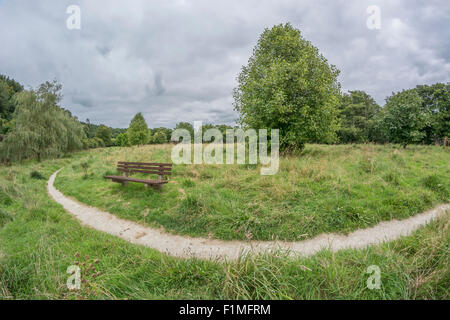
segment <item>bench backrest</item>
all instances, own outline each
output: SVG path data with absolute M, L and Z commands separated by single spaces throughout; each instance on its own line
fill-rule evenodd
M 130 173 L 140 173 L 155 174 L 159 176 L 159 178 L 166 176 L 171 174 L 172 164 L 170 163 L 150 163 L 130 162 L 126 162 L 120 161 L 117 166 L 117 170 L 122 172 L 127 175 Z

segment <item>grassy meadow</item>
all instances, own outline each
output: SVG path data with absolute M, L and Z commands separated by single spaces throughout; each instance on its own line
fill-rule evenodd
M 85 203 L 113 213 L 120 217 L 157 227 L 163 227 L 168 231 L 174 233 L 223 239 L 286 240 L 300 240 L 312 237 L 324 232 L 338 232 L 343 233 L 373 225 L 383 220 L 402 219 L 421 212 L 438 204 L 448 202 L 450 195 L 450 153 L 441 148 L 432 146 L 411 146 L 406 149 L 393 145 L 308 145 L 300 156 L 280 157 L 280 167 L 278 173 L 272 176 L 261 176 L 259 165 L 174 165 L 170 182 L 157 191 L 142 184 L 131 183 L 125 187 L 102 177 L 108 174 L 122 174 L 115 171 L 117 161 L 160 162 L 170 162 L 171 144 L 139 147 L 100 149 L 87 153 L 63 168 L 55 182 L 55 186 L 65 194 Z
M 395 217 L 403 218 L 448 200 L 449 184 L 449 153 L 439 148 L 418 146 L 402 150 L 394 146 L 309 146 L 300 157 L 282 159 L 279 174 L 271 177 L 261 177 L 257 168 L 246 166 L 175 166 L 171 182 L 157 192 L 140 184 L 123 186 L 102 179 L 105 173 L 113 173 L 116 160 L 169 160 L 168 146 L 156 146 L 126 149 L 99 149 L 74 154 L 66 158 L 38 163 L 31 161 L 0 168 L 0 299 L 303 299 L 448 299 L 449 269 L 449 214 L 407 237 L 363 250 L 346 250 L 335 253 L 324 251 L 309 258 L 289 258 L 281 254 L 244 257 L 237 261 L 222 263 L 192 259 L 172 258 L 155 250 L 131 244 L 121 239 L 82 226 L 47 195 L 45 182 L 55 170 L 65 167 L 55 182 L 58 189 L 86 203 L 106 209 L 117 215 L 152 225 L 161 225 L 172 232 L 228 238 L 242 238 L 251 233 L 253 238 L 266 239 L 276 236 L 287 239 L 295 239 L 303 233 L 307 237 L 325 231 L 345 231 Z M 66 288 L 67 267 L 74 264 L 82 266 L 84 281 L 80 292 L 71 292 Z M 381 270 L 381 289 L 369 290 L 366 285 L 366 268 L 377 264 Z M 89 275 L 87 269 L 91 262 L 95 268 L 96 275 Z

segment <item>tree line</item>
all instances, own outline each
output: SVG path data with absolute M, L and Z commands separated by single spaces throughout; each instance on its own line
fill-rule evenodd
M 233 91 L 234 109 L 240 114 L 239 123 L 241 128 L 266 129 L 275 128 L 280 130 L 280 148 L 286 152 L 301 151 L 306 143 L 396 143 L 405 147 L 412 143 L 431 144 L 442 143 L 450 134 L 450 83 L 438 83 L 431 85 L 419 85 L 414 88 L 392 93 L 386 100 L 385 105 L 381 106 L 366 92 L 359 90 L 342 93 L 338 77 L 340 73 L 336 66 L 330 64 L 317 48 L 304 38 L 299 30 L 287 23 L 264 29 L 247 64 L 243 66 L 237 79 L 238 85 Z M 91 124 L 89 119 L 82 123 L 68 111 L 61 107 L 61 85 L 55 81 L 44 83 L 35 89 L 24 90 L 23 86 L 13 79 L 0 74 L 0 160 L 8 162 L 28 158 L 57 157 L 69 152 L 89 148 L 168 143 L 173 129 L 163 127 L 150 129 L 141 113 L 137 113 L 132 119 L 128 128 L 112 128 L 102 124 Z M 186 129 L 194 138 L 194 129 L 191 123 L 179 122 L 174 129 Z M 231 126 L 223 125 L 205 124 L 202 129 L 217 128 L 224 134 Z
M 163 127 L 153 128 L 149 128 L 143 115 L 139 112 L 132 119 L 127 129 L 117 129 L 108 127 L 102 124 L 100 125 L 90 124 L 88 118 L 85 123 L 82 123 L 84 126 L 86 134 L 84 141 L 87 148 L 107 147 L 114 146 L 125 147 L 137 145 L 154 144 L 164 144 L 170 142 L 173 130 L 180 129 L 185 129 L 189 131 L 193 140 L 194 134 L 194 129 L 191 123 L 185 122 L 177 123 L 174 129 Z M 225 135 L 226 129 L 230 129 L 233 127 L 226 125 L 220 125 L 206 124 L 202 126 L 202 130 L 204 131 L 211 128 L 217 128 Z
M 58 157 L 74 151 L 91 148 L 118 146 L 122 147 L 129 146 L 151 144 L 163 144 L 169 142 L 173 129 L 162 127 L 149 129 L 142 113 L 137 113 L 132 119 L 128 128 L 112 128 L 102 124 L 92 124 L 88 118 L 84 123 L 80 121 L 67 110 L 59 106 L 62 98 L 61 92 L 62 86 L 56 81 L 47 81 L 35 89 L 24 90 L 23 86 L 14 80 L 0 74 L 0 161 L 7 162 L 18 161 L 29 158 L 35 158 L 39 161 L 43 158 L 49 158 Z M 179 122 L 174 129 L 182 128 L 194 133 L 194 128 L 189 122 Z M 223 132 L 231 126 L 206 124 L 202 129 L 217 128 Z

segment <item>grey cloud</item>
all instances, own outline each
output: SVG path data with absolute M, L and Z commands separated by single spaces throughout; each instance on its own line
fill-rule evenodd
M 9 44 L 0 48 L 0 72 L 13 77 L 26 85 L 35 86 L 42 82 L 56 77 L 63 84 L 64 96 L 63 104 L 82 120 L 88 118 L 94 123 L 103 123 L 117 127 L 127 127 L 135 112 L 142 112 L 151 127 L 166 126 L 173 127 L 178 121 L 201 121 L 233 124 L 238 117 L 232 106 L 232 90 L 236 85 L 236 78 L 242 65 L 246 64 L 259 35 L 267 27 L 289 21 L 301 30 L 305 38 L 317 46 L 327 59 L 341 70 L 340 80 L 344 91 L 358 89 L 365 90 L 381 104 L 391 92 L 425 83 L 448 82 L 450 73 L 450 7 L 447 1 L 393 1 L 383 0 L 293 1 L 239 1 L 177 0 L 159 1 L 133 0 L 127 1 L 85 0 L 75 1 L 81 8 L 81 30 L 68 30 L 65 26 L 67 5 L 74 4 L 73 0 L 0 1 L 0 42 Z M 381 8 L 382 30 L 368 30 L 366 26 L 366 8 L 374 3 Z
M 72 97 L 72 101 L 77 104 L 78 104 L 87 108 L 89 108 L 93 107 L 93 103 L 92 99 L 88 98 L 89 97 L 84 97 L 80 95 L 76 96 L 74 96 Z
M 160 74 L 156 74 L 154 78 L 154 82 L 155 94 L 158 96 L 162 95 L 166 90 L 165 89 L 162 80 L 162 75 Z
M 113 48 L 112 46 L 102 45 L 97 45 L 96 48 L 99 53 L 103 56 L 105 56 L 109 54 L 112 50 Z

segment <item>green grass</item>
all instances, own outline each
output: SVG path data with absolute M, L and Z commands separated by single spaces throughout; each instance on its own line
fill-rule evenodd
M 268 256 L 244 257 L 238 261 L 225 263 L 173 258 L 154 250 L 134 245 L 115 237 L 82 226 L 46 194 L 46 180 L 30 178 L 31 172 L 36 171 L 48 178 L 51 173 L 62 166 L 70 167 L 87 160 L 94 164 L 98 156 L 112 157 L 118 150 L 95 150 L 88 153 L 83 152 L 66 159 L 47 161 L 40 164 L 29 162 L 9 167 L 0 167 L 0 211 L 8 217 L 0 222 L 0 299 L 125 299 L 288 299 L 448 299 L 450 278 L 449 267 L 449 214 L 401 240 L 363 250 L 346 250 L 335 254 L 325 251 L 309 258 L 289 258 L 281 254 Z M 87 278 L 80 292 L 69 292 L 66 286 L 67 267 L 78 262 L 86 272 L 83 263 L 93 263 L 96 258 L 99 262 L 94 264 L 100 276 Z M 379 265 L 382 285 L 380 290 L 370 290 L 366 287 L 367 269 L 371 265 Z M 432 177 L 423 181 L 428 187 L 441 189 Z M 439 166 L 439 160 L 429 166 Z M 198 179 L 190 178 L 197 186 Z M 80 177 L 77 183 L 85 181 Z
M 57 177 L 55 186 L 65 194 L 73 197 L 84 203 L 106 210 L 120 217 L 157 227 L 162 227 L 173 233 L 224 239 L 299 240 L 309 238 L 324 232 L 337 232 L 344 233 L 374 225 L 380 221 L 406 218 L 449 200 L 450 194 L 450 153 L 441 148 L 433 146 L 409 146 L 406 150 L 394 145 L 340 145 L 334 146 L 308 145 L 301 155 L 281 158 L 279 172 L 273 176 L 261 176 L 259 165 L 175 165 L 169 182 L 160 190 L 147 189 L 144 185 L 131 183 L 126 187 L 102 178 L 106 174 L 114 174 L 117 161 L 170 161 L 171 145 L 124 148 L 113 148 L 85 153 L 64 168 Z

